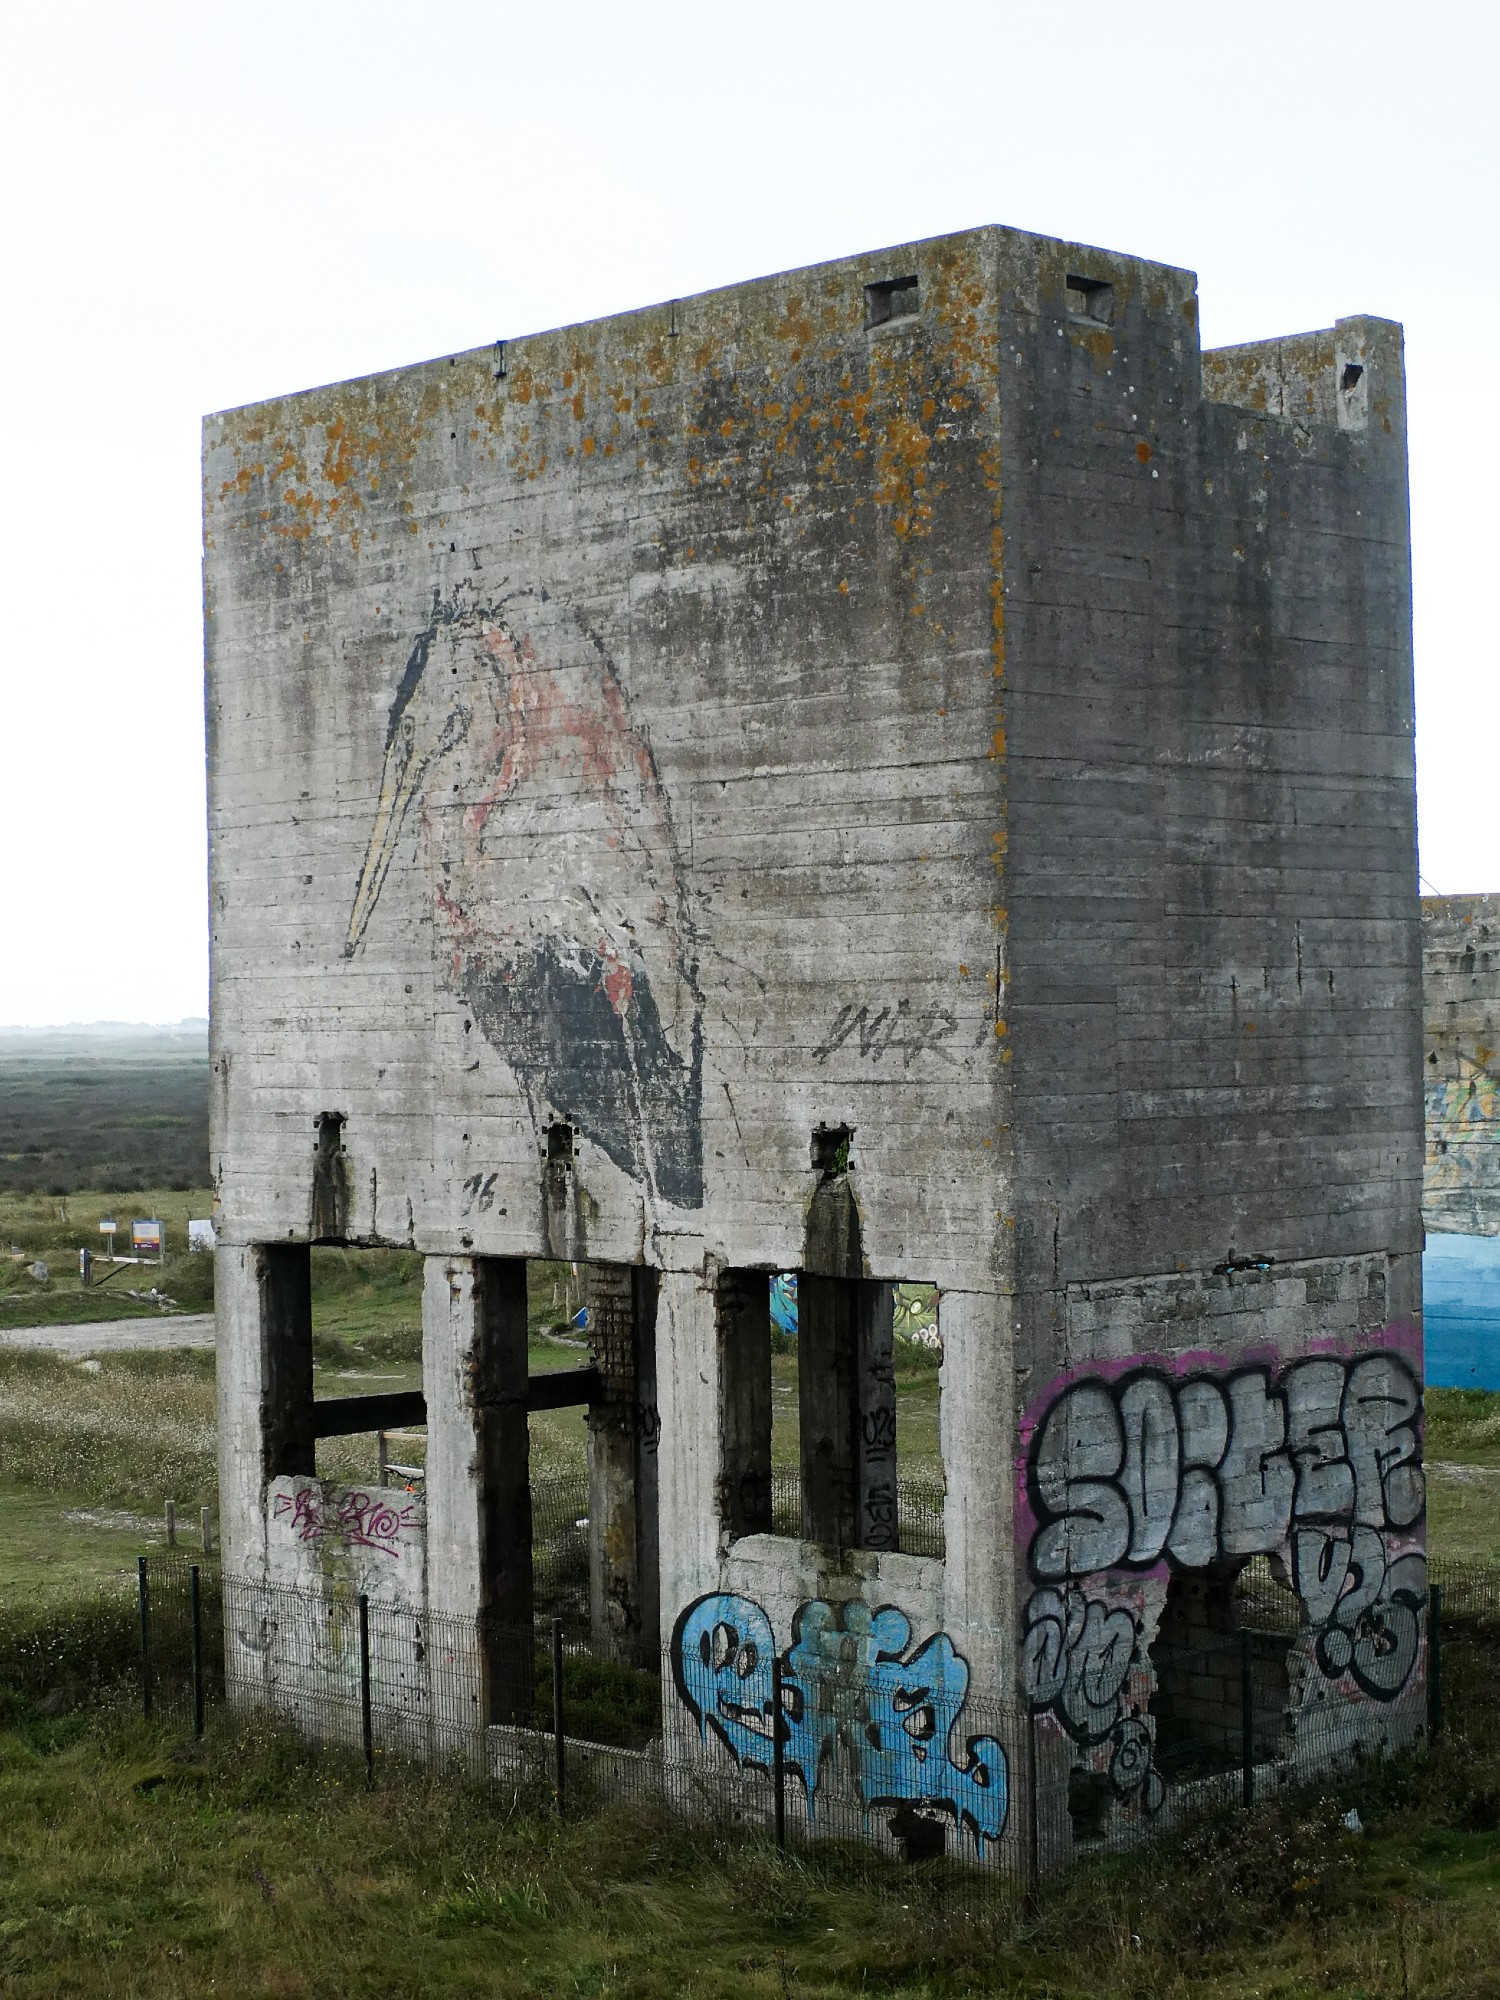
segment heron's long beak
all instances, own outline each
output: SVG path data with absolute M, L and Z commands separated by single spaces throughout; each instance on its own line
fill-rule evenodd
M 431 757 L 416 756 L 409 733 L 399 730 L 386 751 L 376 813 L 356 889 L 343 955 L 351 956 L 362 937 L 374 909 L 393 858 L 402 824 Z

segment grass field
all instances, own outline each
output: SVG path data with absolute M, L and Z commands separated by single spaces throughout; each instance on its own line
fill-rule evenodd
M 15 1613 L 33 1615 L 57 1609 L 78 1598 L 133 1589 L 135 1558 L 165 1544 L 164 1522 L 129 1509 L 93 1507 L 33 1486 L 2 1484 L 0 1492 L 0 1617 Z
M 1436 1751 L 1330 1783 L 1324 1793 L 1225 1816 L 1138 1856 L 1086 1865 L 1029 1910 L 1016 1898 L 975 1895 L 960 1870 L 883 1865 L 828 1847 L 779 1857 L 763 1840 L 710 1824 L 672 1824 L 638 1805 L 557 1824 L 544 1798 L 477 1790 L 386 1767 L 372 1792 L 345 1756 L 305 1749 L 257 1720 L 216 1716 L 202 1747 L 134 1720 L 120 1704 L 49 1715 L 25 1692 L 10 1695 L 0 1735 L 0 1990 L 12 1996 L 246 1995 L 288 2000 L 399 1996 L 610 1996 L 610 2000 L 821 2000 L 877 1993 L 901 2000 L 1004 1994 L 1040 2000 L 1286 2000 L 1319 1993 L 1357 2000 L 1484 2000 L 1495 1993 L 1500 1928 L 1500 1665 L 1492 1645 L 1455 1638 L 1447 1648 L 1450 1729 Z M 1341 1824 L 1352 1805 L 1364 1830 Z
M 85 1185 L 122 1190 L 154 1185 L 182 1191 L 207 1183 L 209 1071 L 206 1026 L 176 1030 L 0 1032 L 0 1192 L 57 1192 Z
M 1426 1397 L 1426 1439 L 1429 1547 L 1455 1559 L 1500 1563 L 1500 1393 L 1450 1389 L 1430 1390 Z

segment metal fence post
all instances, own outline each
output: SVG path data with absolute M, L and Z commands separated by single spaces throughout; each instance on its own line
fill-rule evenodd
M 1241 1631 L 1241 1726 L 1242 1804 L 1247 1810 L 1254 1805 L 1254 1684 L 1252 1636 L 1249 1631 Z
M 358 1600 L 362 1744 L 368 1783 L 373 1783 L 374 1765 L 369 1616 L 369 1601 L 367 1595 L 361 1594 Z
M 566 1743 L 564 1723 L 562 1622 L 559 1616 L 551 1620 L 552 1714 L 554 1742 L 554 1769 L 557 1812 L 560 1818 L 564 1815 L 566 1780 Z
M 772 1692 L 772 1770 L 774 1790 L 774 1820 L 775 1840 L 778 1850 L 784 1851 L 786 1843 L 785 1800 L 785 1770 L 783 1712 L 782 1665 L 779 1655 L 773 1653 L 771 1668 Z
M 138 1590 L 142 1687 L 142 1715 L 149 1720 L 152 1714 L 153 1701 L 149 1598 L 147 1557 L 138 1557 Z
M 1442 1724 L 1441 1631 L 1442 1585 L 1434 1584 L 1429 1587 L 1428 1606 L 1428 1655 L 1427 1664 L 1428 1730 L 1429 1742 L 1436 1742 L 1441 1732 Z
M 1037 1719 L 1028 1707 L 1025 1711 L 1023 1741 L 1025 1748 L 1023 1779 L 1026 1811 L 1024 1909 L 1028 1917 L 1035 1917 L 1040 1907 L 1041 1869 L 1041 1768 L 1037 1739 L 1038 1730 Z
M 192 1655 L 193 1725 L 195 1739 L 204 1735 L 204 1684 L 200 1572 L 199 1565 L 191 1565 L 189 1573 Z

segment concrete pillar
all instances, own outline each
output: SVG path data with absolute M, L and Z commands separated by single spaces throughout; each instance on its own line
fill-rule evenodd
M 1007 1636 L 1020 1633 L 1023 1607 L 1030 1588 L 1023 1559 L 1010 1555 L 1016 1549 L 1014 1440 L 1007 1448 L 998 1443 L 996 1413 L 1014 1409 L 1025 1399 L 1014 1382 L 1015 1318 L 1013 1298 L 993 1294 L 944 1291 L 939 1304 L 943 1348 L 939 1406 L 940 1446 L 946 1482 L 944 1509 L 945 1628 L 968 1658 L 974 1686 L 992 1689 L 1002 1700 L 1015 1700 L 1019 1684 L 1015 1642 Z
M 720 1407 L 719 1363 L 714 1284 L 697 1270 L 666 1270 L 660 1274 L 657 1314 L 658 1397 L 660 1410 L 659 1477 L 663 1603 L 669 1619 L 694 1598 L 717 1586 L 720 1532 L 714 1496 L 719 1461 L 712 1445 Z M 680 1703 L 668 1701 L 668 1714 L 684 1714 Z
M 636 1473 L 637 1539 L 642 1657 L 647 1664 L 660 1657 L 661 1641 L 659 1466 L 660 1415 L 658 1401 L 656 1330 L 659 1279 L 656 1270 L 637 1265 L 633 1271 L 635 1310 L 637 1377 L 636 1422 Z
M 807 1213 L 803 1270 L 798 1283 L 798 1368 L 801 1457 L 801 1529 L 803 1538 L 841 1549 L 857 1547 L 860 1528 L 857 1483 L 859 1460 L 859 1335 L 856 1312 L 856 1284 L 863 1271 L 860 1218 L 847 1172 L 847 1132 L 819 1130 L 814 1136 L 813 1164 L 821 1174 Z
M 721 1275 L 716 1292 L 720 1401 L 719 1425 L 720 1463 L 717 1484 L 717 1510 L 720 1523 L 730 1537 L 771 1532 L 773 1519 L 771 1470 L 772 1402 L 770 1319 L 770 1274 L 752 1271 L 727 1271 Z
M 591 1353 L 601 1378 L 601 1392 L 589 1411 L 590 1535 L 590 1611 L 593 1640 L 626 1658 L 655 1657 L 659 1612 L 656 1507 L 656 1446 L 655 1275 L 624 1265 L 590 1264 L 587 1272 Z
M 844 1279 L 802 1273 L 798 1287 L 798 1377 L 801 1460 L 801 1530 L 802 1538 L 839 1549 L 856 1546 L 855 1480 L 857 1459 L 856 1338 L 853 1287 Z
M 894 1551 L 899 1547 L 896 1406 L 894 1375 L 894 1284 L 862 1280 L 855 1287 L 857 1410 L 855 1501 L 857 1545 L 865 1549 Z
M 316 1474 L 316 1456 L 313 1423 L 313 1370 L 309 1248 L 303 1243 L 257 1246 L 253 1251 L 260 1326 L 261 1380 L 260 1404 L 263 1477 Z
M 311 1320 L 308 1250 L 302 1245 L 223 1245 L 215 1255 L 220 1520 L 223 1558 L 227 1572 L 250 1576 L 263 1570 L 266 1553 L 265 1492 L 267 1479 L 279 1471 L 313 1473 Z
M 426 1492 L 428 1601 L 433 1614 L 478 1621 L 480 1629 L 478 1704 L 482 1719 L 498 1722 L 519 1719 L 530 1711 L 533 1662 L 532 1546 L 527 1411 L 526 1280 L 522 1260 L 430 1256 L 426 1262 L 423 1299 L 423 1362 L 428 1421 Z

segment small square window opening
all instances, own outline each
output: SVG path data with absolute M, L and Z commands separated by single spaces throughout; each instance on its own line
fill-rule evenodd
M 876 282 L 865 286 L 867 328 L 873 328 L 897 319 L 916 315 L 919 304 L 919 285 L 915 274 Z
M 1088 319 L 1103 325 L 1112 325 L 1115 315 L 1115 290 L 1109 282 L 1069 273 L 1066 280 L 1066 306 L 1071 317 Z

